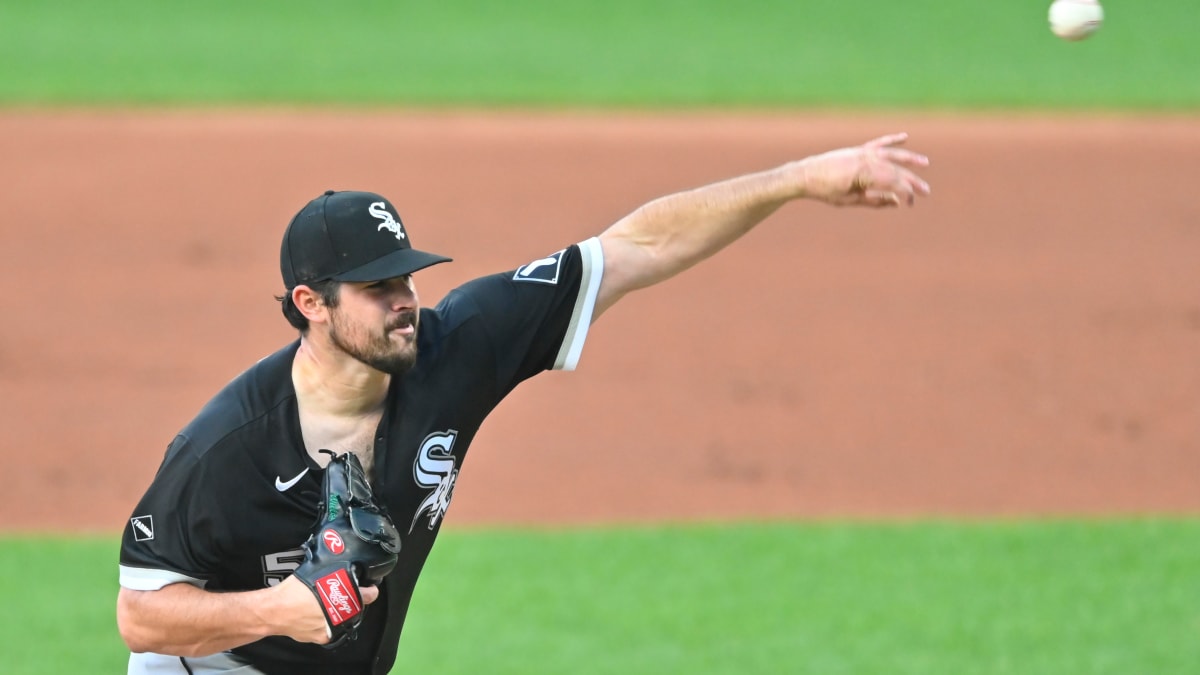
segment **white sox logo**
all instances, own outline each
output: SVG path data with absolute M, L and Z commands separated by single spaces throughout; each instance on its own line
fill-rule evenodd
M 428 512 L 429 518 L 428 529 L 433 530 L 444 516 L 449 506 L 458 471 L 455 467 L 455 458 L 452 452 L 452 447 L 457 434 L 455 430 L 432 433 L 423 440 L 414 463 L 414 480 L 419 487 L 432 488 L 432 492 L 423 500 L 416 510 L 409 533 L 413 532 L 419 519 Z
M 534 261 L 522 266 L 514 273 L 513 280 L 536 282 L 553 285 L 557 284 L 563 255 L 566 249 L 554 253 L 544 258 Z
M 370 215 L 383 221 L 376 230 L 382 230 L 386 229 L 394 234 L 398 240 L 406 239 L 406 234 L 402 226 L 392 215 L 386 208 L 386 202 L 375 202 L 369 205 L 368 211 Z

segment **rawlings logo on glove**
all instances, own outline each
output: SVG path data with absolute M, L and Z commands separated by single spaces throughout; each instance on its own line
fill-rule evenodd
M 383 507 L 377 504 L 358 458 L 351 453 L 337 454 L 322 449 L 333 458 L 326 469 L 317 525 L 304 546 L 306 560 L 295 570 L 295 576 L 313 591 L 325 613 L 331 638 L 327 648 L 354 637 L 363 617 L 363 604 L 359 585 L 376 585 L 395 567 L 400 546 L 399 534 Z
M 362 609 L 359 599 L 355 597 L 357 590 L 351 591 L 346 590 L 352 587 L 352 583 L 345 571 L 340 569 L 318 580 L 315 586 L 330 624 L 335 626 L 358 615 Z

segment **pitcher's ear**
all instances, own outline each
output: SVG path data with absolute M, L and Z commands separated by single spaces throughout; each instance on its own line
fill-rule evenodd
M 299 284 L 291 292 L 291 298 L 294 305 L 299 312 L 311 322 L 323 322 L 327 320 L 328 314 L 328 309 L 323 300 L 322 295 L 306 285 Z

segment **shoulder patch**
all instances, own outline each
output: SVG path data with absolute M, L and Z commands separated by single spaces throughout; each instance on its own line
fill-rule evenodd
M 133 517 L 130 522 L 133 528 L 135 541 L 146 541 L 154 539 L 153 518 L 149 515 Z
M 531 262 L 518 268 L 513 277 L 513 281 L 523 281 L 544 283 L 553 285 L 557 284 L 562 258 L 567 249 L 563 249 L 548 256 Z

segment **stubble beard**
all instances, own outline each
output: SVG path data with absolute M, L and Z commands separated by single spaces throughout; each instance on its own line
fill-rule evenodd
M 417 329 L 418 316 L 416 312 L 404 312 L 386 327 L 382 334 L 368 334 L 360 328 L 346 326 L 340 319 L 340 314 L 333 315 L 330 327 L 330 340 L 339 349 L 364 364 L 384 373 L 395 376 L 404 375 L 412 369 L 417 360 L 416 329 L 411 335 L 405 336 L 402 344 L 398 344 L 390 338 L 391 330 L 409 325 Z

